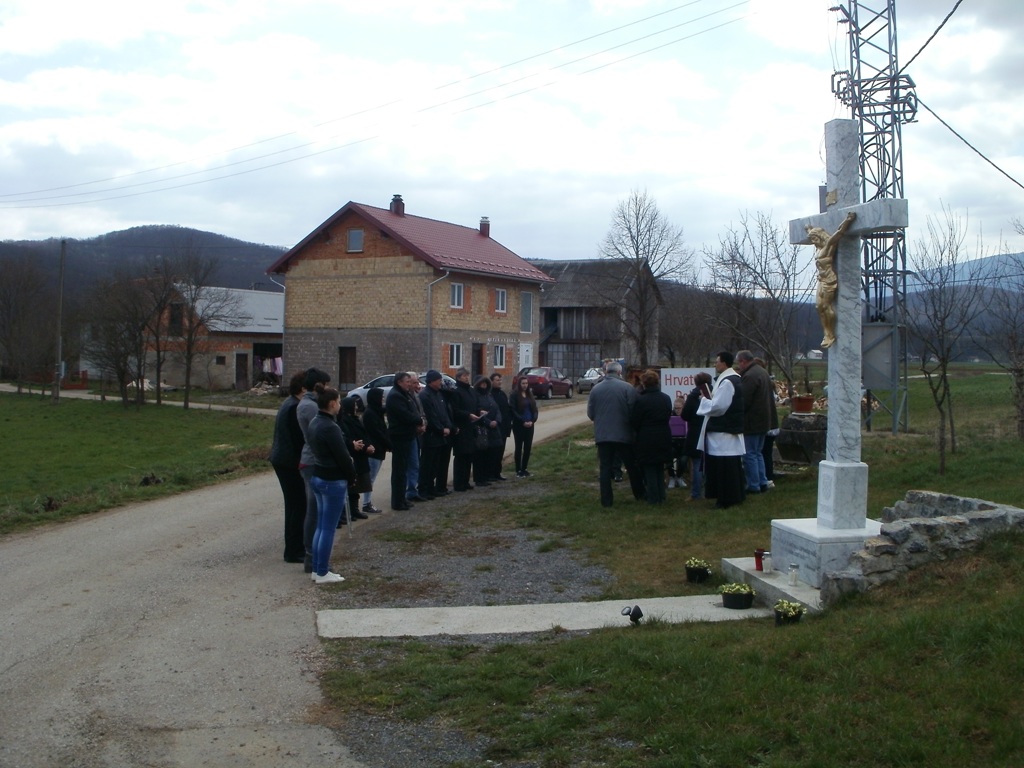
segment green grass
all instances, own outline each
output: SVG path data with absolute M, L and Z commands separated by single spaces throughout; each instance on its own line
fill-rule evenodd
M 36 397 L 0 393 L 0 467 L 0 534 L 47 522 L 56 521 L 130 502 L 158 497 L 270 468 L 266 461 L 273 427 L 273 419 L 196 409 L 187 412 L 175 407 L 124 408 L 120 403 L 63 399 L 57 406 Z M 160 482 L 145 485 L 146 478 Z
M 779 629 L 767 620 L 676 626 L 657 621 L 575 635 L 553 631 L 522 642 L 493 646 L 466 641 L 451 645 L 420 641 L 329 641 L 326 645 L 334 662 L 322 686 L 338 709 L 452 723 L 491 742 L 486 758 L 496 763 L 524 761 L 544 766 L 843 766 L 1024 765 L 1024 704 L 1019 694 L 1024 636 L 1024 534 L 1006 534 L 989 541 L 977 552 L 916 571 L 895 585 L 850 599 L 825 613 Z M 564 541 L 613 572 L 602 598 L 713 593 L 722 581 L 717 562 L 769 544 L 772 518 L 814 516 L 816 473 L 790 466 L 774 492 L 723 513 L 685 502 L 688 492 L 669 493 L 670 503 L 657 509 L 632 501 L 627 487 L 617 486 L 614 513 L 603 512 L 597 503 L 596 454 L 586 427 L 536 449 L 531 469 L 544 490 L 525 506 L 511 496 L 470 515 L 481 522 L 537 529 L 541 548 Z M 944 477 L 937 477 L 931 404 L 923 381 L 911 381 L 912 435 L 865 434 L 864 457 L 870 467 L 870 514 L 875 515 L 916 487 L 1024 505 L 1024 452 L 1014 437 L 1014 418 L 1005 379 L 968 371 L 955 382 L 961 443 Z M 704 585 L 687 584 L 682 564 L 689 555 L 708 558 L 717 573 Z

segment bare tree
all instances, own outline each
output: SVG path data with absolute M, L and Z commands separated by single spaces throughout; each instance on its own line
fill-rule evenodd
M 203 254 L 200 248 L 188 242 L 174 260 L 172 272 L 175 276 L 175 288 L 183 303 L 180 321 L 180 343 L 176 349 L 184 367 L 184 389 L 183 408 L 189 408 L 193 369 L 198 357 L 210 351 L 209 331 L 213 330 L 239 327 L 249 320 L 244 314 L 239 296 L 228 289 L 209 285 L 217 269 L 213 259 Z
M 0 283 L 0 367 L 13 375 L 20 393 L 23 383 L 30 374 L 42 372 L 53 362 L 53 325 L 47 321 L 53 316 L 55 298 L 48 288 L 45 274 L 34 263 L 15 257 L 5 257 L 0 260 L 0 274 L 4 275 Z
M 640 367 L 649 367 L 658 348 L 658 315 L 662 300 L 658 281 L 687 278 L 692 270 L 692 253 L 684 244 L 682 228 L 671 224 L 660 211 L 655 201 L 644 191 L 633 190 L 627 200 L 620 201 L 613 212 L 611 226 L 600 250 L 601 256 L 618 262 L 625 268 L 613 289 L 600 289 L 606 301 L 619 309 L 623 322 L 623 334 L 634 346 Z
M 153 363 L 156 401 L 158 405 L 162 403 L 162 393 L 163 371 L 170 345 L 169 320 L 170 305 L 178 295 L 172 261 L 161 258 L 151 277 L 145 281 L 145 289 L 150 301 L 150 316 L 147 324 L 148 344 Z
M 721 323 L 731 339 L 727 345 L 733 348 L 744 346 L 763 353 L 769 365 L 777 368 L 792 396 L 797 346 L 794 338 L 802 314 L 801 306 L 810 292 L 813 275 L 809 260 L 801 262 L 800 247 L 789 243 L 787 234 L 773 222 L 770 214 L 758 213 L 752 216 L 744 211 L 738 227 L 730 227 L 716 249 L 705 249 L 705 263 L 711 274 L 710 287 L 720 299 L 713 308 L 713 319 Z
M 993 361 L 1010 375 L 1011 389 L 1016 416 L 1016 431 L 1018 439 L 1024 440 L 1024 254 L 1005 254 L 1000 258 L 995 272 L 985 276 L 991 286 L 985 293 L 986 310 L 980 317 L 973 340 Z M 1024 222 L 1015 219 L 1014 226 L 1019 234 L 1024 234 Z
M 929 217 L 927 221 L 928 239 L 918 243 L 911 262 L 920 290 L 907 298 L 907 330 L 912 348 L 920 357 L 920 368 L 929 387 L 939 418 L 937 445 L 939 456 L 939 475 L 944 474 L 946 466 L 947 437 L 950 452 L 957 453 L 957 445 L 952 392 L 948 368 L 961 351 L 963 342 L 969 338 L 970 329 L 984 308 L 978 278 L 979 261 L 969 261 L 964 248 L 966 234 L 964 222 L 946 208 L 944 221 L 940 223 Z
M 127 406 L 131 400 L 131 386 L 135 387 L 134 396 L 137 407 L 145 401 L 144 385 L 146 369 L 147 329 L 152 313 L 152 304 L 143 278 L 122 274 L 105 281 L 98 282 L 91 291 L 92 310 L 84 351 L 106 376 L 112 376 L 116 381 L 123 404 Z
M 659 323 L 659 340 L 662 353 L 672 367 L 687 365 L 703 366 L 709 364 L 709 355 L 714 353 L 720 346 L 712 342 L 716 338 L 717 330 L 708 319 L 713 316 L 713 294 L 692 286 L 671 282 L 662 283 L 661 290 L 665 300 Z

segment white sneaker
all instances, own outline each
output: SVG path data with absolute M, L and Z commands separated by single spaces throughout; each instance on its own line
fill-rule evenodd
M 775 488 L 775 483 L 770 480 L 767 482 L 767 486 L 770 490 L 771 489 Z
M 677 487 L 680 488 L 685 488 L 688 486 L 687 485 L 683 479 L 679 478 L 677 481 Z
M 344 581 L 344 577 L 340 576 L 339 574 L 328 571 L 325 575 L 321 576 L 314 574 L 312 579 L 315 584 L 324 584 L 339 583 Z
M 667 489 L 671 489 L 676 487 L 676 478 L 674 477 L 669 477 L 667 481 Z

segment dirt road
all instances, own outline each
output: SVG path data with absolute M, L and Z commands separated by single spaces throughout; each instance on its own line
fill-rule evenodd
M 272 472 L 159 501 L 129 506 L 62 525 L 4 538 L 0 543 L 0 765 L 4 768 L 127 766 L 306 767 L 362 768 L 334 732 L 316 723 L 321 700 L 316 672 L 319 649 L 314 620 L 317 593 L 300 566 L 281 561 L 282 523 L 280 490 Z M 545 410 L 537 428 L 539 440 L 586 421 L 583 400 Z

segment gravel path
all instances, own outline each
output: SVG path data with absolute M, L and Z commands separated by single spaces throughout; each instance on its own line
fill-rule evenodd
M 503 516 L 487 512 L 502 497 L 514 498 L 516 504 L 527 504 L 544 490 L 535 481 L 510 479 L 504 483 L 419 504 L 411 512 L 387 512 L 355 525 L 350 537 L 345 530 L 339 531 L 334 561 L 337 570 L 347 577 L 344 585 L 318 595 L 319 608 L 405 607 L 518 604 L 579 601 L 598 597 L 609 576 L 605 569 L 585 564 L 570 542 L 543 530 L 511 528 Z M 498 765 L 483 758 L 486 740 L 468 737 L 443 723 L 407 723 L 400 720 L 357 714 L 338 717 L 331 724 L 358 760 L 373 768 L 442 768 L 460 760 L 466 765 Z M 476 635 L 469 637 L 421 637 L 423 642 L 488 644 L 493 642 L 528 641 L 530 636 Z M 527 768 L 528 763 L 514 763 L 515 768 Z

